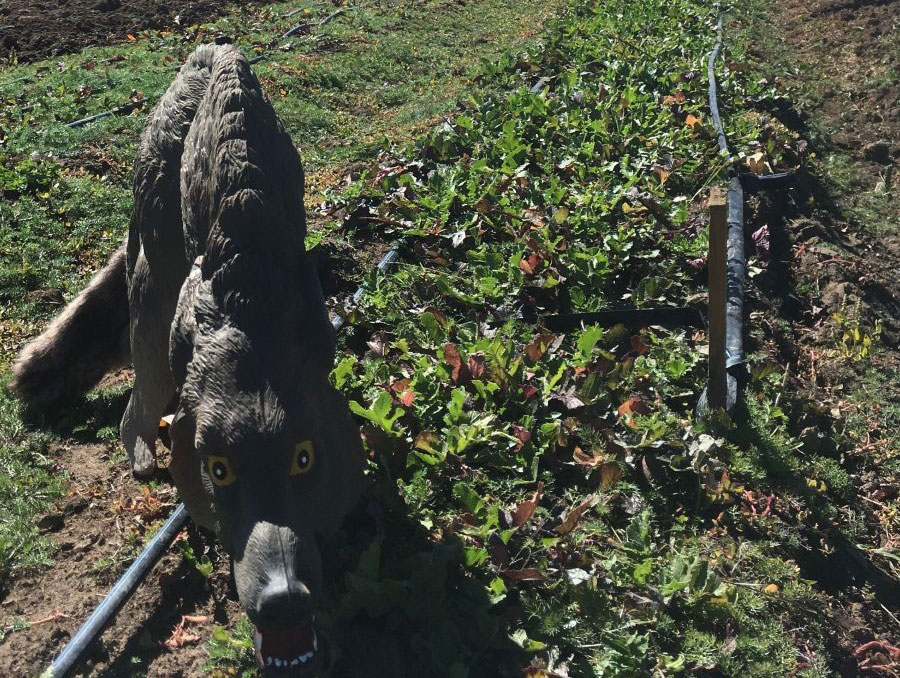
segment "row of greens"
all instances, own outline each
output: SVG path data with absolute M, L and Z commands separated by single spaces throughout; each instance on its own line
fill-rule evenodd
M 847 485 L 846 473 L 824 456 L 797 460 L 784 413 L 772 403 L 774 366 L 756 359 L 745 413 L 737 420 L 696 421 L 692 410 L 705 375 L 702 333 L 591 327 L 562 336 L 517 319 L 521 315 L 702 302 L 705 260 L 704 188 L 721 180 L 731 159 L 719 157 L 707 114 L 702 66 L 713 41 L 717 9 L 704 3 L 641 0 L 633 3 L 575 2 L 536 47 L 485 66 L 482 90 L 417 144 L 382 154 L 357 183 L 329 199 L 354 239 L 401 238 L 407 262 L 367 278 L 367 295 L 354 312 L 334 378 L 363 424 L 374 490 L 392 517 L 352 574 L 332 583 L 337 612 L 331 620 L 343 640 L 335 676 L 353 666 L 353 638 L 375 636 L 383 648 L 394 649 L 409 675 L 656 676 L 683 674 L 737 676 L 827 675 L 828 665 L 818 595 L 789 557 L 804 539 L 792 516 L 793 502 L 827 503 L 817 496 Z M 742 108 L 726 111 L 734 144 L 779 169 L 797 162 L 786 130 L 761 123 L 746 104 L 770 95 L 764 84 L 728 70 L 723 87 Z

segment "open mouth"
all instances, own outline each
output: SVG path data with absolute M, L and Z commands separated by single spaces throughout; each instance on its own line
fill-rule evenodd
M 318 640 L 314 626 L 314 618 L 292 627 L 280 629 L 254 629 L 254 644 L 259 665 L 265 672 L 284 671 L 292 671 L 313 668 L 319 655 Z

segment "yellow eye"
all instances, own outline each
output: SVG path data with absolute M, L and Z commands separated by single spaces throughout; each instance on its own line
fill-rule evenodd
M 299 443 L 295 446 L 292 466 L 290 472 L 291 475 L 301 475 L 307 473 L 313 468 L 315 461 L 314 447 L 312 441 L 307 440 Z
M 219 456 L 209 455 L 207 459 L 207 466 L 208 474 L 214 484 L 218 486 L 227 486 L 232 484 L 237 478 L 230 466 L 228 459 L 223 456 Z

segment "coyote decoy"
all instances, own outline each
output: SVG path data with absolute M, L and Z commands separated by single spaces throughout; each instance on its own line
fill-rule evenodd
M 341 396 L 328 383 L 335 347 L 317 275 L 306 254 L 302 170 L 299 157 L 244 57 L 232 46 L 205 45 L 195 50 L 152 114 L 135 162 L 134 203 L 127 242 L 89 285 L 15 361 L 13 387 L 31 409 L 47 408 L 92 386 L 107 370 L 132 358 L 135 374 L 134 388 L 121 424 L 122 439 L 136 475 L 146 475 L 155 469 L 154 451 L 160 418 L 171 403 L 177 404 L 170 430 L 172 454 L 169 470 L 193 519 L 216 532 L 232 558 L 239 599 L 256 628 L 257 655 L 267 675 L 307 675 L 314 672 L 320 655 L 313 619 L 322 570 L 314 536 L 334 528 L 356 500 L 362 475 L 363 456 L 357 429 Z

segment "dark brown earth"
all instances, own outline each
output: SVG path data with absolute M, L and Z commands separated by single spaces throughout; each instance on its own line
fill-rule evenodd
M 894 549 L 900 541 L 900 524 L 882 499 L 897 495 L 896 476 L 880 468 L 897 450 L 896 424 L 884 413 L 900 406 L 900 204 L 896 167 L 900 158 L 900 0 L 778 0 L 753 56 L 760 67 L 778 78 L 791 99 L 763 103 L 764 110 L 809 143 L 810 159 L 793 191 L 750 196 L 746 212 L 749 229 L 769 228 L 772 250 L 751 290 L 755 312 L 753 350 L 770 351 L 786 366 L 782 405 L 804 429 L 793 432 L 805 441 L 822 432 L 832 437 L 852 429 L 850 421 L 865 422 L 852 433 L 852 449 L 841 455 L 841 465 L 851 470 L 857 491 L 845 520 L 857 520 L 856 542 L 869 546 L 868 552 Z M 862 666 L 867 657 L 866 644 L 875 641 L 897 644 L 897 617 L 887 609 L 897 609 L 900 569 L 891 561 L 868 555 L 854 546 L 834 540 L 821 556 L 812 548 L 796 557 L 801 569 L 830 596 L 828 645 L 833 656 L 842 657 L 841 677 L 876 675 Z M 862 334 L 872 334 L 880 321 L 883 332 L 867 358 L 854 362 L 835 354 L 836 338 L 842 335 L 834 314 L 859 317 Z M 898 675 L 894 662 L 883 675 Z M 873 385 L 873 373 L 882 375 Z
M 0 645 L 0 675 L 11 678 L 30 678 L 45 670 L 102 598 L 145 541 L 174 507 L 174 493 L 164 482 L 159 489 L 146 492 L 133 479 L 124 460 L 109 459 L 115 448 L 105 444 L 79 444 L 75 442 L 49 451 L 70 476 L 69 492 L 42 521 L 60 543 L 53 567 L 16 579 L 0 604 L 3 619 L 19 618 L 31 622 L 30 628 L 8 633 Z M 208 549 L 216 568 L 208 579 L 182 557 L 180 546 L 171 548 L 116 618 L 115 623 L 91 649 L 79 675 L 102 676 L 140 675 L 173 677 L 201 675 L 207 656 L 200 641 L 208 638 L 214 623 L 226 625 L 240 613 L 235 594 L 231 591 L 227 563 L 214 552 L 210 535 L 200 535 L 192 525 L 179 536 L 178 542 L 189 545 L 198 557 Z M 185 632 L 171 648 L 173 636 L 181 623 Z M 140 657 L 141 665 L 132 665 L 134 656 Z M 128 381 L 127 371 L 118 378 Z
M 221 0 L 45 0 L 25 2 L 18 0 L 0 0 L 0 59 L 16 58 L 20 62 L 30 62 L 76 51 L 85 46 L 109 44 L 127 39 L 127 35 L 146 29 L 160 29 L 176 25 L 189 26 L 219 15 L 227 8 L 247 4 Z M 256 4 L 267 4 L 270 0 L 257 0 Z

